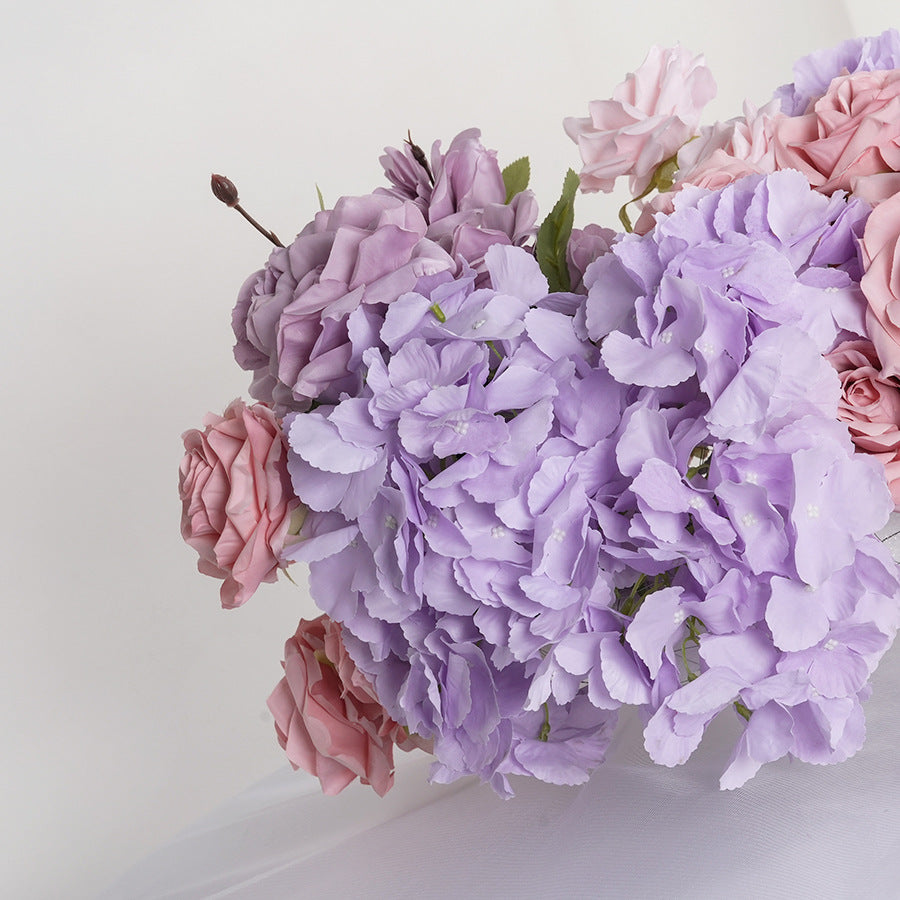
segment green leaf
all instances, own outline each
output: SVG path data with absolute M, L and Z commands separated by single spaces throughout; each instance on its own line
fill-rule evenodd
M 317 183 L 315 186 L 320 209 L 322 212 L 326 209 L 322 193 L 320 188 Z
M 528 157 L 523 157 L 507 165 L 502 171 L 502 176 L 504 184 L 506 188 L 506 198 L 505 203 L 509 203 L 515 195 L 527 189 L 530 179 L 530 163 Z
M 570 168 L 565 177 L 561 196 L 539 229 L 536 242 L 535 254 L 541 270 L 548 279 L 550 292 L 570 291 L 571 283 L 566 258 L 566 249 L 572 231 L 574 220 L 574 202 L 579 183 L 578 175 Z

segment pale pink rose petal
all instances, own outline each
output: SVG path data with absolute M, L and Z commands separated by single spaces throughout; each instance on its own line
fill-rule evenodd
M 578 144 L 584 165 L 579 175 L 582 191 L 611 191 L 615 181 L 620 175 L 629 175 L 631 190 L 636 196 L 646 188 L 659 164 L 674 155 L 696 132 L 703 107 L 715 96 L 716 85 L 701 55 L 696 57 L 679 46 L 666 49 L 654 46 L 641 66 L 616 87 L 612 99 L 592 101 L 589 105 L 589 118 L 566 118 L 563 125 L 570 138 Z

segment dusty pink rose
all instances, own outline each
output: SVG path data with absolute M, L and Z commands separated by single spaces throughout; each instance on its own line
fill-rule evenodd
M 693 57 L 690 52 L 678 46 L 666 49 L 654 46 L 641 66 L 616 87 L 612 99 L 591 101 L 588 118 L 567 118 L 564 122 L 565 131 L 578 145 L 584 165 L 580 173 L 582 191 L 611 191 L 618 176 L 629 175 L 632 193 L 637 196 L 649 185 L 654 172 L 661 162 L 673 156 L 696 132 L 703 107 L 714 97 L 717 88 L 702 56 Z
M 861 287 L 868 304 L 866 323 L 882 366 L 882 373 L 885 377 L 900 376 L 900 246 L 900 193 L 876 206 L 868 218 L 861 244 L 861 254 L 865 271 L 861 281 Z
M 812 186 L 827 195 L 839 190 L 851 191 L 855 181 L 879 174 L 897 171 L 900 167 L 900 70 L 859 72 L 835 77 L 826 92 L 806 115 L 778 118 L 773 138 L 778 168 L 796 168 L 806 176 Z
M 210 413 L 204 420 L 205 430 L 191 429 L 183 434 L 185 453 L 180 468 L 179 491 L 183 506 L 181 528 L 183 539 L 199 553 L 198 569 L 201 573 L 225 580 L 220 591 L 222 605 L 227 608 L 239 607 L 254 593 L 260 583 L 274 581 L 279 567 L 279 554 L 285 543 L 293 513 L 301 509 L 300 501 L 293 495 L 287 470 L 287 445 L 274 414 L 262 403 L 248 407 L 240 400 L 234 400 L 221 417 Z
M 847 424 L 852 439 L 857 448 L 876 457 L 884 464 L 886 475 L 895 506 L 900 508 L 900 384 L 894 378 L 887 378 L 880 374 L 880 363 L 874 346 L 866 339 L 843 342 L 825 357 L 838 372 L 842 386 L 842 394 L 838 410 L 840 419 Z
M 395 745 L 405 750 L 426 746 L 417 737 L 408 735 L 401 725 L 392 720 L 378 700 L 371 685 L 354 664 L 343 645 L 340 625 L 324 614 L 313 621 L 301 620 L 295 634 L 285 645 L 284 676 L 269 698 L 268 705 L 274 717 L 278 739 L 294 768 L 301 768 L 319 778 L 324 794 L 338 794 L 357 777 L 382 797 L 393 785 L 393 750 Z

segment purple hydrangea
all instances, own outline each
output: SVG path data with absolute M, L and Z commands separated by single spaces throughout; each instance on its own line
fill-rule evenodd
M 839 761 L 857 750 L 862 738 L 860 703 L 868 694 L 868 678 L 900 624 L 900 589 L 895 566 L 872 535 L 884 524 L 893 506 L 882 471 L 872 460 L 855 454 L 846 428 L 837 421 L 838 388 L 822 356 L 847 334 L 865 334 L 854 236 L 868 211 L 865 205 L 818 197 L 796 172 L 745 178 L 718 192 L 682 195 L 673 214 L 643 238 L 625 238 L 588 270 L 583 328 L 601 345 L 601 362 L 620 386 L 640 390 L 636 402 L 624 411 L 614 450 L 619 489 L 595 495 L 599 525 L 607 540 L 601 549 L 643 575 L 620 608 L 632 614 L 624 638 L 650 675 L 646 747 L 655 761 L 670 766 L 687 760 L 713 716 L 733 706 L 750 721 L 721 784 L 736 788 L 763 763 L 787 754 L 812 762 Z
M 859 749 L 868 679 L 900 625 L 900 587 L 895 566 L 873 536 L 893 506 L 880 465 L 855 453 L 845 426 L 837 421 L 838 379 L 822 356 L 847 337 L 866 336 L 856 240 L 870 208 L 813 192 L 797 172 L 744 178 L 719 191 L 685 190 L 653 232 L 616 241 L 583 272 L 586 294 L 553 294 L 530 253 L 501 243 L 487 249 L 481 274 L 468 264 L 426 275 L 387 306 L 360 305 L 346 316 L 348 358 L 364 377 L 339 399 L 285 418 L 294 490 L 310 511 L 288 558 L 309 562 L 312 595 L 327 614 L 343 624 L 345 644 L 393 718 L 434 745 L 433 779 L 444 782 L 472 773 L 509 796 L 509 775 L 526 774 L 554 783 L 580 784 L 602 760 L 622 704 L 644 709 L 646 750 L 662 765 L 679 765 L 696 749 L 710 720 L 728 708 L 748 721 L 721 786 L 737 787 L 764 763 L 788 754 L 813 763 L 838 761 Z M 424 182 L 404 201 L 419 208 L 430 197 Z
M 589 618 L 601 616 L 614 594 L 608 576 L 600 567 L 584 477 L 573 461 L 618 422 L 617 410 L 603 406 L 586 411 L 591 392 L 603 386 L 594 373 L 596 348 L 576 336 L 573 314 L 579 300 L 573 295 L 547 296 L 547 283 L 532 256 L 520 249 L 494 246 L 485 254 L 490 287 L 477 287 L 474 270 L 423 279 L 416 291 L 399 298 L 386 312 L 379 336 L 387 351 L 369 347 L 360 353 L 367 378 L 361 395 L 287 419 L 285 425 L 292 451 L 289 465 L 296 492 L 312 510 L 293 556 L 310 562 L 312 594 L 327 613 L 343 622 L 348 648 L 393 715 L 410 730 L 433 739 L 437 761 L 433 777 L 441 782 L 474 772 L 507 795 L 507 774 L 527 772 L 557 782 L 578 783 L 601 761 L 613 727 L 615 702 L 600 709 L 589 701 L 587 685 L 552 696 L 534 684 L 544 677 L 547 648 Z

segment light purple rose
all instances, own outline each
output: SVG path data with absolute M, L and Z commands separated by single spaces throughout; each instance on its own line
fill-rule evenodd
M 274 250 L 265 268 L 247 280 L 242 288 L 231 320 L 237 341 L 234 354 L 240 366 L 255 372 L 250 394 L 273 405 L 277 413 L 307 409 L 314 399 L 335 400 L 343 390 L 356 391 L 360 375 L 348 369 L 351 354 L 346 317 L 361 305 L 388 304 L 414 287 L 419 277 L 454 268 L 454 262 L 442 248 L 424 236 L 428 227 L 416 204 L 385 195 L 340 198 L 334 209 L 319 213 L 288 247 Z
M 436 242 L 454 258 L 463 257 L 479 276 L 478 286 L 485 284 L 486 268 L 483 255 L 493 244 L 523 246 L 534 236 L 538 209 L 533 193 L 527 190 L 518 193 L 506 204 L 506 189 L 496 151 L 485 148 L 480 141 L 480 130 L 473 128 L 459 133 L 451 142 L 446 152 L 442 154 L 440 141 L 435 141 L 431 149 L 430 177 L 423 164 L 416 160 L 413 148 L 408 144 L 401 149 L 387 148 L 381 162 L 393 187 L 382 192 L 415 202 L 428 222 L 427 237 Z

